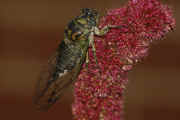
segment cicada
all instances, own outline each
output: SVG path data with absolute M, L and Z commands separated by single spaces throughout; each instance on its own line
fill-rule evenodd
M 106 26 L 101 29 L 98 28 L 99 18 L 100 15 L 98 14 L 97 10 L 88 8 L 83 8 L 85 9 L 81 9 L 81 14 L 70 21 L 66 27 L 64 33 L 64 38 L 59 45 L 54 55 L 49 59 L 48 63 L 40 75 L 36 88 L 35 99 L 35 103 L 39 109 L 47 109 L 53 105 L 62 95 L 64 91 L 72 82 L 76 80 L 84 62 L 88 63 L 88 48 L 91 47 L 95 58 L 97 63 L 95 48 L 94 39 L 94 35 L 102 36 L 105 35 L 112 26 Z

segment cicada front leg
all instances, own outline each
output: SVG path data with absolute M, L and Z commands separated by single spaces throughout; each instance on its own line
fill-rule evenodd
M 91 30 L 93 31 L 90 33 L 89 39 L 88 37 L 89 41 L 89 46 L 93 47 L 92 48 L 93 55 L 97 66 L 99 68 L 98 62 L 96 54 L 96 49 L 94 41 L 94 35 L 101 36 L 105 35 L 111 28 L 120 28 L 123 26 L 110 25 L 108 25 L 106 26 L 101 29 L 97 28 L 99 27 L 93 27 L 95 28 Z M 88 66 L 89 60 L 88 52 L 87 51 L 86 58 L 86 66 Z
M 85 64 L 86 62 L 86 68 L 88 68 L 89 60 L 89 55 L 87 51 L 86 55 L 86 59 Z
M 89 37 L 89 46 L 93 47 L 92 48 L 93 55 L 96 63 L 98 67 L 98 61 L 96 55 L 96 49 L 94 41 L 94 32 L 91 32 L 90 36 Z
M 94 28 L 94 31 L 95 35 L 100 36 L 104 36 L 111 28 L 115 28 L 119 29 L 124 27 L 126 26 L 118 25 L 107 25 L 105 26 L 101 29 L 100 29 L 97 27 Z

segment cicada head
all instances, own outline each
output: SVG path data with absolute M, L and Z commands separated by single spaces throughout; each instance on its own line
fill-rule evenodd
M 99 19 L 99 15 L 96 9 L 88 8 L 85 8 L 81 9 L 81 11 L 82 16 L 84 16 L 84 17 L 89 19 L 89 23 L 94 26 L 96 26 L 98 23 Z

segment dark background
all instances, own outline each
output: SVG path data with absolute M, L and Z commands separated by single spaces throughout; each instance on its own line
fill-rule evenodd
M 72 94 L 70 89 L 60 103 L 59 101 L 49 112 L 37 112 L 34 108 L 32 102 L 32 97 L 34 86 L 36 80 L 42 64 L 46 62 L 48 58 L 54 51 L 58 45 L 59 41 L 63 39 L 63 29 L 70 19 L 79 14 L 79 9 L 85 7 L 91 7 L 96 8 L 100 11 L 110 8 L 117 8 L 127 1 L 123 0 L 57 0 L 1 0 L 0 3 L 0 120 L 51 120 L 49 119 L 57 120 L 71 120 L 71 110 Z M 179 30 L 180 10 L 180 1 L 176 0 L 161 0 L 165 3 L 169 4 L 173 9 L 177 24 L 176 30 L 168 35 L 164 40 L 155 45 L 151 48 L 149 57 L 141 64 L 137 65 L 129 75 L 129 83 L 125 99 L 125 114 L 126 120 L 180 120 L 180 43 L 180 34 Z

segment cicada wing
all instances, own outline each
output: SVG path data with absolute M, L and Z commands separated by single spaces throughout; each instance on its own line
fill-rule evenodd
M 43 67 L 43 69 L 41 73 L 40 74 L 36 87 L 34 101 L 38 109 L 42 110 L 46 110 L 54 104 L 64 92 L 64 91 L 77 77 L 81 69 L 83 63 L 85 59 L 85 55 L 83 55 L 77 59 L 76 60 L 75 65 L 72 70 L 68 70 L 63 73 L 64 74 L 60 73 L 58 77 L 54 79 L 55 76 L 54 75 L 57 71 L 56 72 L 57 64 L 58 52 L 56 52 L 56 54 L 51 57 L 47 65 Z
M 46 98 L 47 100 L 49 96 L 44 97 L 44 96 L 47 91 L 49 85 L 48 84 L 48 83 L 52 78 L 55 71 L 56 70 L 57 58 L 58 53 L 57 52 L 52 56 L 51 56 L 48 62 L 49 63 L 43 66 L 41 71 L 38 77 L 38 78 L 35 88 L 35 93 L 33 97 L 34 97 L 33 100 L 35 104 L 38 109 L 42 109 L 43 107 L 41 106 L 45 106 L 45 104 Z M 47 104 L 46 106 L 48 106 Z

